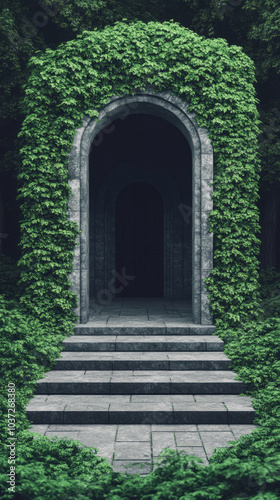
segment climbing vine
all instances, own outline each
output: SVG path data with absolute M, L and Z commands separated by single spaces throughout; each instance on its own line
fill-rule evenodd
M 26 87 L 25 108 L 26 115 L 20 135 L 22 142 L 22 169 L 19 178 L 21 184 L 19 194 L 22 209 L 21 236 L 22 256 L 20 262 L 22 268 L 21 281 L 25 288 L 21 301 L 34 314 L 59 328 L 75 319 L 72 311 L 76 298 L 70 289 L 68 275 L 72 268 L 77 227 L 69 218 L 67 210 L 70 189 L 68 185 L 68 158 L 76 131 L 81 125 L 85 115 L 97 118 L 100 111 L 113 95 L 133 94 L 135 90 L 149 87 L 156 91 L 168 90 L 189 102 L 188 111 L 194 112 L 198 125 L 206 127 L 215 152 L 213 210 L 210 217 L 214 238 L 214 269 L 206 282 L 210 293 L 211 307 L 217 325 L 239 327 L 246 319 L 255 317 L 259 298 L 258 282 L 259 216 L 256 204 L 258 199 L 259 161 L 257 155 L 257 138 L 259 134 L 259 123 L 254 86 L 255 78 L 253 61 L 236 46 L 229 46 L 224 39 L 206 39 L 174 22 L 128 23 L 124 20 L 102 30 L 85 31 L 74 40 L 62 44 L 55 50 L 48 49 L 32 58 L 29 64 L 30 76 Z

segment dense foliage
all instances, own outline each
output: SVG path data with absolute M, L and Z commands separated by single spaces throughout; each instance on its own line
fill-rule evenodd
M 37 317 L 44 317 L 52 323 L 58 316 L 69 317 L 74 301 L 67 276 L 71 269 L 76 233 L 75 224 L 66 217 L 69 189 L 67 182 L 68 159 L 76 129 L 81 125 L 84 114 L 95 118 L 111 96 L 132 93 L 137 89 L 144 89 L 147 85 L 156 91 L 167 89 L 189 102 L 189 111 L 194 111 L 199 125 L 207 127 L 215 152 L 214 208 L 211 217 L 215 238 L 214 271 L 208 281 L 216 324 L 239 326 L 249 314 L 254 317 L 258 302 L 258 263 L 259 241 L 256 235 L 258 231 L 257 190 L 259 163 L 256 155 L 258 130 L 258 116 L 253 84 L 255 80 L 252 61 L 237 46 L 230 46 L 223 40 L 210 40 L 199 36 L 175 23 L 126 23 L 122 22 L 101 31 L 85 32 L 75 40 L 63 44 L 54 51 L 48 49 L 44 54 L 32 58 L 29 67 L 31 73 L 26 90 L 25 109 L 26 117 L 21 131 L 23 168 L 19 176 L 22 185 L 19 192 L 23 214 L 21 243 L 22 249 L 22 282 L 26 288 L 21 300 Z

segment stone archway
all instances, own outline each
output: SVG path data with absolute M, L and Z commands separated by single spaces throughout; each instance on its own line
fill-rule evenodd
M 213 267 L 213 234 L 209 233 L 208 226 L 208 216 L 213 207 L 211 198 L 212 190 L 211 184 L 213 180 L 213 149 L 206 130 L 196 124 L 194 115 L 187 111 L 188 106 L 186 102 L 168 92 L 157 93 L 150 91 L 139 91 L 134 95 L 113 97 L 100 112 L 97 122 L 90 118 L 85 118 L 82 127 L 77 130 L 72 150 L 69 157 L 69 183 L 72 189 L 73 196 L 69 199 L 69 213 L 71 219 L 77 221 L 81 233 L 79 244 L 76 249 L 73 266 L 73 271 L 70 277 L 73 289 L 78 297 L 79 305 L 76 311 L 82 323 L 86 323 L 88 316 L 89 292 L 89 154 L 93 140 L 102 140 L 102 131 L 109 130 L 115 119 L 133 114 L 143 113 L 163 118 L 179 129 L 189 143 L 192 153 L 192 208 L 191 212 L 192 222 L 192 299 L 193 319 L 196 324 L 213 324 L 207 301 L 207 294 L 203 280 L 208 276 Z

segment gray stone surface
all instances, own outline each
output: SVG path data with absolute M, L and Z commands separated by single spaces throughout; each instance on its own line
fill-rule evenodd
M 212 430 L 214 424 L 231 424 L 231 414 L 236 415 L 235 410 L 228 411 L 224 403 L 216 401 L 208 402 L 195 402 L 192 395 L 186 396 L 185 394 L 165 395 L 161 398 L 158 392 L 153 397 L 145 395 L 135 401 L 134 396 L 114 395 L 101 396 L 89 395 L 51 395 L 46 402 L 36 403 L 36 396 L 32 405 L 28 404 L 27 411 L 28 417 L 36 424 L 44 424 L 48 422 L 54 424 L 111 424 L 205 424 L 201 429 L 206 431 L 209 424 Z M 239 422 L 252 424 L 254 416 L 254 410 L 247 405 L 238 407 Z M 148 381 L 141 384 L 136 382 L 136 392 L 139 386 L 146 391 L 153 392 L 152 382 Z M 129 390 L 131 387 L 125 383 L 124 388 Z
M 36 424 L 32 426 L 32 432 L 37 432 L 43 436 L 44 435 L 45 435 L 49 427 L 49 424 L 44 424 L 46 425 L 40 424 Z
M 235 441 L 235 439 L 234 435 L 230 432 L 225 432 L 221 431 L 216 433 L 217 432 L 207 432 L 201 431 L 200 433 L 202 441 L 203 441 L 203 445 L 207 455 L 208 460 L 213 453 L 213 452 L 216 447 L 226 447 L 230 440 L 231 441 Z
M 108 352 L 79 352 L 67 351 L 62 353 L 62 357 L 57 360 L 56 365 L 52 368 L 55 370 L 146 370 L 222 370 L 227 369 L 230 363 L 225 354 L 221 352 L 191 352 L 187 353 L 175 352 L 171 353 L 163 352 Z
M 151 336 L 147 335 L 143 336 L 138 335 L 132 336 L 115 335 L 97 336 L 82 336 L 82 335 L 71 337 L 63 341 L 64 349 L 68 351 L 118 351 L 222 351 L 225 343 L 216 336 L 212 335 L 196 336 L 192 335 L 186 336 L 180 336 L 175 335 L 155 336 Z
M 197 431 L 195 433 L 193 432 L 187 432 L 177 431 L 179 432 L 175 432 L 175 437 L 177 446 L 180 447 L 187 447 L 192 446 L 199 447 L 202 445 L 200 437 Z
M 207 465 L 215 447 L 226 446 L 231 441 L 235 441 L 238 437 L 251 432 L 257 426 L 251 425 L 183 425 L 155 425 L 43 425 L 34 425 L 32 430 L 51 437 L 56 435 L 60 438 L 64 437 L 77 440 L 84 446 L 91 446 L 99 450 L 98 455 L 107 458 L 116 472 L 129 473 L 139 473 L 143 475 L 149 474 L 156 465 L 157 457 L 164 447 L 168 447 L 203 459 L 203 464 Z
M 141 442 L 144 441 L 148 442 L 150 441 L 151 431 L 150 425 L 135 425 L 131 426 L 123 425 L 119 425 L 117 434 L 116 441 L 137 441 Z
M 134 441 L 136 442 L 118 442 L 118 440 L 115 444 L 115 453 L 114 460 L 151 460 L 151 448 L 150 441 L 144 442 Z
M 155 457 L 159 456 L 163 449 L 167 447 L 172 449 L 176 449 L 176 445 L 175 441 L 174 432 L 170 432 L 166 431 L 164 432 L 156 432 L 156 431 L 152 433 L 152 449 L 153 457 Z
M 250 433 L 255 429 L 257 429 L 257 426 L 253 425 L 249 425 L 243 424 L 242 425 L 238 424 L 230 424 L 230 427 L 236 439 L 238 439 L 243 435 L 249 434 Z

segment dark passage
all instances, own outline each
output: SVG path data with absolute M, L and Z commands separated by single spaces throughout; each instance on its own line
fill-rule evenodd
M 136 277 L 132 280 L 128 280 L 128 284 L 124 288 L 120 295 L 126 297 L 163 297 L 163 205 L 161 197 L 157 190 L 147 183 L 140 182 L 136 182 L 125 187 L 119 195 L 116 204 L 116 266 L 119 273 L 125 267 L 125 274 Z

